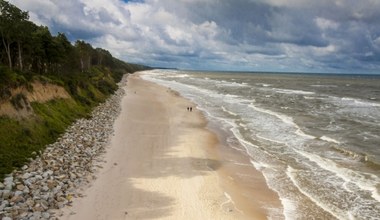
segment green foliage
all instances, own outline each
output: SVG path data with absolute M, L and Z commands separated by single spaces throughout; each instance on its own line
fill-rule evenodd
M 106 50 L 99 48 L 94 48 L 89 44 L 83 41 L 77 41 L 73 46 L 64 34 L 59 32 L 57 36 L 52 36 L 48 28 L 43 26 L 38 26 L 28 20 L 28 13 L 23 11 L 6 1 L 0 0 L 0 49 L 0 100 L 9 100 L 17 110 L 26 107 L 31 107 L 27 103 L 26 97 L 21 93 L 12 97 L 10 90 L 23 85 L 30 93 L 32 89 L 31 82 L 35 81 L 63 86 L 73 99 L 52 100 L 46 103 L 30 103 L 36 116 L 26 119 L 14 119 L 0 116 L 0 181 L 4 174 L 11 172 L 13 168 L 22 166 L 33 153 L 43 149 L 46 144 L 54 142 L 74 120 L 80 117 L 86 117 L 93 107 L 103 101 L 117 89 L 116 82 L 119 82 L 124 74 L 146 69 L 143 65 L 129 64 L 115 58 Z
M 27 102 L 27 100 L 24 94 L 22 93 L 18 93 L 18 94 L 12 97 L 10 101 L 11 101 L 11 103 L 17 111 L 18 110 L 23 109 Z
M 61 99 L 57 100 L 53 100 L 47 103 L 42 104 L 38 103 L 31 103 L 36 116 L 29 119 L 19 120 L 13 119 L 6 117 L 0 117 L 0 179 L 6 174 L 11 172 L 16 167 L 20 167 L 31 157 L 33 152 L 38 152 L 44 149 L 44 146 L 55 141 L 58 136 L 63 133 L 66 128 L 75 120 L 79 117 L 83 117 L 88 114 L 88 110 L 74 101 L 69 99 Z

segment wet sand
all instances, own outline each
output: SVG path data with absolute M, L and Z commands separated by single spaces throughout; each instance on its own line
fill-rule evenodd
M 66 208 L 61 219 L 237 219 L 266 219 L 268 207 L 280 209 L 280 203 L 275 193 L 268 189 L 260 172 L 256 171 L 242 152 L 226 148 L 215 133 L 210 132 L 207 128 L 207 122 L 201 113 L 194 105 L 170 89 L 143 80 L 137 75 L 130 75 L 126 88 L 126 95 L 122 100 L 122 110 L 114 125 L 115 133 L 104 157 L 105 163 L 97 175 L 97 179 L 82 193 L 86 196 L 74 200 L 72 207 Z M 187 106 L 193 106 L 193 112 L 186 111 Z

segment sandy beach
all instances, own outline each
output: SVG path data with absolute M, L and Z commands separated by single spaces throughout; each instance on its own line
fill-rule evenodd
M 104 156 L 105 163 L 90 186 L 83 191 L 84 197 L 75 199 L 71 207 L 66 208 L 61 219 L 215 219 L 266 219 L 266 211 L 252 199 L 252 195 L 261 197 L 260 202 L 267 200 L 271 202 L 274 207 L 279 205 L 274 193 L 267 189 L 260 173 L 252 169 L 238 167 L 242 172 L 256 177 L 240 184 L 233 177 L 236 167 L 224 159 L 226 155 L 239 161 L 239 165 L 249 162 L 236 155 L 236 152 L 220 151 L 221 145 L 216 135 L 206 128 L 207 122 L 201 113 L 194 104 L 179 96 L 177 92 L 141 79 L 138 75 L 130 75 L 128 79 L 125 96 L 122 100 L 122 110 L 114 125 L 115 132 Z M 192 112 L 187 111 L 188 106 L 194 107 Z M 247 193 L 251 196 L 241 196 Z

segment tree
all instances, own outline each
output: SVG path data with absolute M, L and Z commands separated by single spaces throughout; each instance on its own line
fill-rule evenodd
M 33 59 L 32 63 L 34 71 L 36 69 L 38 73 L 45 72 L 45 74 L 48 70 L 49 65 L 51 60 L 54 58 L 50 57 L 51 54 L 52 56 L 53 39 L 47 27 L 41 26 L 37 28 L 37 29 L 32 35 L 32 40 L 33 44 L 32 55 Z
M 18 23 L 16 29 L 20 30 L 16 36 L 16 40 L 18 52 L 19 69 L 22 70 L 23 70 L 23 46 L 30 43 L 30 37 L 35 29 L 36 29 L 36 25 L 33 23 L 27 20 L 22 20 L 22 21 Z
M 83 72 L 91 67 L 91 58 L 94 50 L 91 45 L 83 41 L 79 40 L 75 42 L 75 46 L 78 51 L 79 51 L 80 59 L 81 71 Z
M 0 0 L 0 31 L 2 42 L 6 52 L 8 60 L 9 68 L 12 69 L 13 65 L 11 51 L 11 45 L 21 39 L 23 35 L 23 30 L 22 30 L 24 22 L 28 22 L 27 21 L 29 17 L 27 12 L 24 12 L 15 6 L 3 0 Z M 21 47 L 19 43 L 19 55 L 21 58 Z M 20 57 L 21 67 L 22 65 L 22 60 Z

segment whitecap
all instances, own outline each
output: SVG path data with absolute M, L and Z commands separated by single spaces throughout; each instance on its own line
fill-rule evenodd
M 321 136 L 319 139 L 329 142 L 337 144 L 341 144 L 342 143 L 332 138 L 325 136 Z

